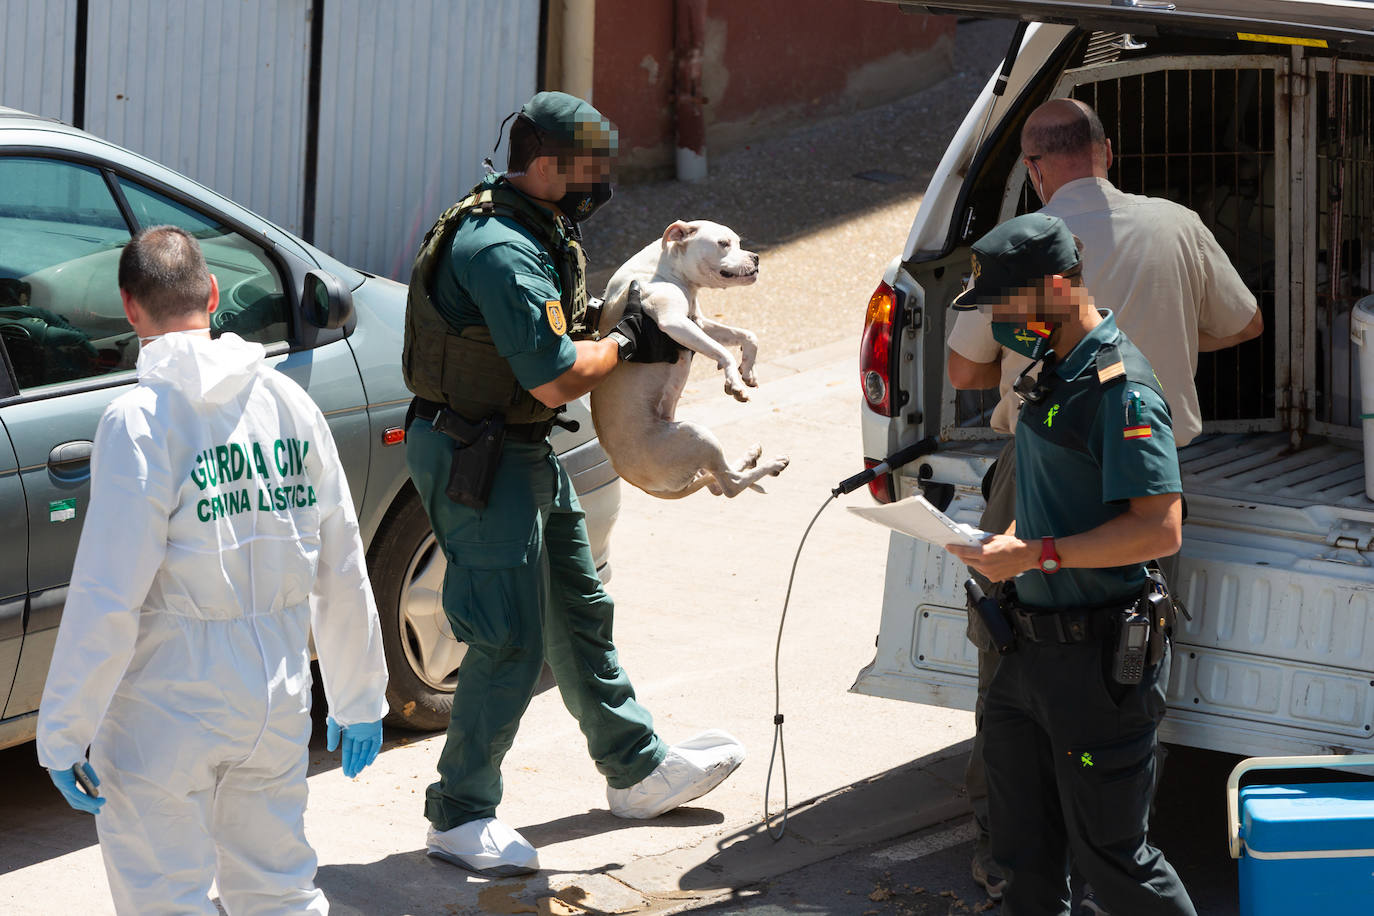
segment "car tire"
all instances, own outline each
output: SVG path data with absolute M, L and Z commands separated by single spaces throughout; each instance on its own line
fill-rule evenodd
M 385 724 L 415 730 L 436 730 L 448 727 L 457 670 L 465 646 L 454 638 L 442 609 L 441 590 L 445 562 L 417 493 L 408 484 L 397 504 L 388 514 L 370 550 L 369 569 L 379 614 L 389 675 L 387 693 L 390 710 Z

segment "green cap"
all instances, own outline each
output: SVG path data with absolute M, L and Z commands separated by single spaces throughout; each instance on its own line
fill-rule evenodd
M 520 114 L 544 132 L 551 147 L 581 154 L 599 154 L 615 156 L 618 144 L 618 132 L 612 123 L 604 117 L 588 102 L 569 94 L 556 91 L 537 92 L 521 109 Z
M 970 285 L 950 304 L 955 310 L 971 310 L 982 304 L 996 302 L 1012 290 L 1030 286 L 1047 276 L 1076 274 L 1081 266 L 1081 258 L 1074 235 L 1060 218 L 1038 213 L 1032 213 L 1013 218 L 997 226 L 972 245 Z

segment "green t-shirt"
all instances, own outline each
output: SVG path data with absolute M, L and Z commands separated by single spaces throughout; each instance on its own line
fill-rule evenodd
M 1055 367 L 1048 393 L 1037 403 L 1023 404 L 1016 432 L 1016 536 L 1029 542 L 1047 536 L 1059 538 L 1090 531 L 1126 511 L 1130 498 L 1181 492 L 1181 480 L 1169 411 L 1148 361 L 1117 328 L 1111 312 L 1102 309 L 1104 319 Z M 1146 578 L 1143 563 L 1099 569 L 1065 568 L 1050 576 L 1035 568 L 1015 578 L 1019 602 L 1031 607 L 1083 608 L 1138 596 Z
M 436 271 L 433 302 L 443 318 L 457 330 L 479 324 L 488 327 L 498 354 L 508 361 L 520 385 L 528 391 L 556 378 L 572 366 L 576 359 L 576 345 L 567 337 L 558 303 L 561 295 L 557 265 L 549 252 L 525 227 L 511 217 L 470 215 L 462 221 Z M 484 188 L 505 180 L 496 175 L 482 183 Z

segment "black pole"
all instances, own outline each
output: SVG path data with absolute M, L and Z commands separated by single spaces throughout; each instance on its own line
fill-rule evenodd
M 89 16 L 89 0 L 77 0 L 75 18 L 72 125 L 80 129 L 84 129 L 85 114 Z
M 547 89 L 547 60 L 549 36 L 549 0 L 541 0 L 539 19 L 537 56 L 536 91 L 542 91 Z
M 325 0 L 314 0 L 312 7 L 306 112 L 301 236 L 308 242 L 314 244 L 318 172 L 320 104 L 323 37 L 325 12 Z

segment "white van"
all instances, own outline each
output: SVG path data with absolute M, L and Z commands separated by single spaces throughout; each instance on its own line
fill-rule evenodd
M 870 489 L 883 502 L 921 491 L 958 520 L 976 523 L 984 502 L 979 484 L 1002 442 L 986 425 L 998 393 L 952 391 L 944 367 L 950 303 L 968 277 L 969 245 L 1000 221 L 1040 207 L 1019 158 L 1019 132 L 1026 115 L 1046 98 L 1072 95 L 1096 107 L 1116 155 L 1109 179 L 1122 190 L 1173 199 L 1200 213 L 1260 302 L 1264 335 L 1235 349 L 1201 355 L 1197 379 L 1205 430 L 1180 456 L 1189 513 L 1175 588 L 1194 616 L 1177 630 L 1163 740 L 1244 755 L 1374 752 L 1374 505 L 1366 492 L 1362 419 L 1358 348 L 1351 339 L 1354 305 L 1374 289 L 1374 4 L 1333 0 L 941 0 L 900 5 L 917 11 L 1009 16 L 1032 24 L 1011 43 L 1020 50 L 1003 67 L 1004 93 L 995 73 L 950 144 L 917 213 L 904 251 L 890 263 L 870 304 L 861 353 L 863 447 L 872 463 L 925 436 L 938 436 L 940 450 L 874 482 Z M 973 708 L 977 651 L 965 638 L 964 567 L 944 552 L 896 533 L 890 541 L 876 658 L 858 676 L 854 691 L 950 707 Z

